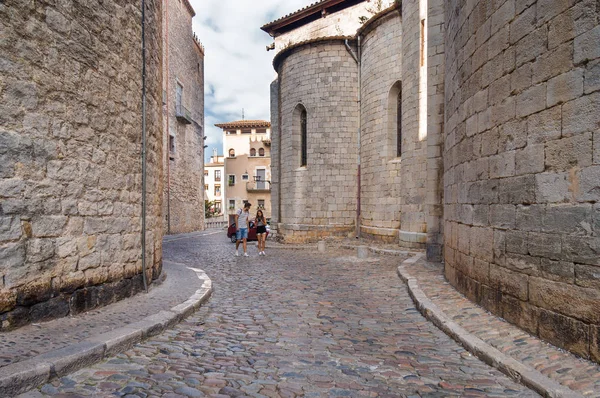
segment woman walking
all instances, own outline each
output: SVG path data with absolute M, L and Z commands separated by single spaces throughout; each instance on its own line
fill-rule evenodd
M 258 209 L 255 220 L 257 226 L 257 230 L 258 246 L 259 255 L 265 255 L 266 231 L 266 219 L 262 211 L 263 210 Z

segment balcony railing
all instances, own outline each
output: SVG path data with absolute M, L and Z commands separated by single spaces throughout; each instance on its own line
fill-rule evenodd
M 185 124 L 191 124 L 192 122 L 191 112 L 181 104 L 176 104 L 176 116 L 177 120 Z
M 270 192 L 271 188 L 270 183 L 271 185 L 271 182 L 267 180 L 256 180 L 254 181 L 250 181 L 246 182 L 246 188 L 247 192 Z

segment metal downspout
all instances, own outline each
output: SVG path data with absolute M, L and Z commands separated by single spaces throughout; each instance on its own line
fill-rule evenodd
M 167 179 L 167 234 L 171 234 L 170 203 L 170 140 L 169 117 L 170 117 L 169 110 L 170 101 L 169 100 L 169 42 L 168 19 L 168 0 L 164 0 L 165 39 L 165 69 L 165 91 L 166 113 L 166 155 Z
M 355 222 L 356 228 L 356 238 L 360 239 L 360 220 L 361 198 L 361 36 L 357 35 L 357 51 L 358 55 L 355 55 L 348 42 L 348 39 L 345 40 L 345 44 L 348 51 L 357 64 L 358 68 L 358 93 L 357 97 L 358 111 L 357 146 L 357 187 L 356 210 L 356 218 Z
M 146 165 L 147 161 L 146 156 L 146 58 L 145 25 L 145 0 L 142 0 L 141 4 L 142 10 L 141 22 L 142 26 L 142 229 L 141 233 L 142 255 L 142 273 L 144 290 L 148 292 L 147 278 L 146 273 L 146 202 L 147 178 Z

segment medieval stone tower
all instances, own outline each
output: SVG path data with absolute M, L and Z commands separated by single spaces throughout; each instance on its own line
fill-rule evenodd
M 600 362 L 600 9 L 596 1 L 531 0 L 475 1 L 407 0 L 390 2 L 340 1 L 323 0 L 262 27 L 275 38 L 277 80 L 272 85 L 273 222 L 284 241 L 307 241 L 329 236 L 357 236 L 426 249 L 429 260 L 444 261 L 447 280 L 472 300 L 496 314 L 553 343 Z

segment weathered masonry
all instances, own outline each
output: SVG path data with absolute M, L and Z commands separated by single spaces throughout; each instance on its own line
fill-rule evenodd
M 429 260 L 444 261 L 447 279 L 472 300 L 526 330 L 586 358 L 600 361 L 600 94 L 600 10 L 595 0 L 470 1 L 412 0 L 379 2 L 323 0 L 262 27 L 275 38 L 277 80 L 271 84 L 273 225 L 284 241 L 308 241 L 330 236 L 357 236 L 426 249 Z

